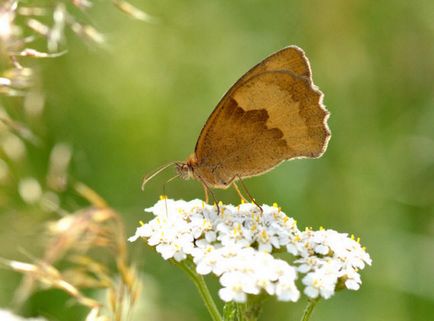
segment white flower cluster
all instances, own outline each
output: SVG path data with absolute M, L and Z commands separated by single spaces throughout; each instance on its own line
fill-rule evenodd
M 336 289 L 340 287 L 355 290 L 359 288 L 361 281 L 358 271 L 371 263 L 370 257 L 353 237 L 331 230 L 312 231 L 310 228 L 300 232 L 294 219 L 288 217 L 276 206 L 262 205 L 262 212 L 255 204 L 225 205 L 221 204 L 219 214 L 216 206 L 209 205 L 200 200 L 195 200 L 188 202 L 180 200 L 162 199 L 146 211 L 154 214 L 155 218 L 138 228 L 134 236 L 130 237 L 128 241 L 135 241 L 139 238 L 143 238 L 161 254 L 164 259 L 174 259 L 179 262 L 190 257 L 196 266 L 197 273 L 204 275 L 212 273 L 218 276 L 222 287 L 218 293 L 223 301 L 245 302 L 248 294 L 256 295 L 262 292 L 275 296 L 282 301 L 297 301 L 300 294 L 295 282 L 299 274 L 303 274 L 304 293 L 311 298 L 322 297 L 327 299 L 333 295 Z M 292 265 L 272 255 L 276 253 L 291 253 L 294 259 Z
M 354 240 L 354 236 L 349 237 L 344 233 L 339 233 L 333 230 L 325 230 L 321 228 L 318 232 L 308 229 L 300 234 L 300 238 L 297 238 L 292 244 L 287 246 L 288 251 L 300 258 L 293 263 L 299 266 L 297 269 L 300 273 L 306 274 L 302 281 L 305 286 L 304 294 L 312 298 L 320 296 L 326 299 L 330 298 L 334 293 L 337 286 L 353 290 L 358 290 L 361 284 L 361 280 L 358 270 L 364 269 L 366 264 L 371 265 L 372 261 L 369 255 L 360 245 L 359 240 Z

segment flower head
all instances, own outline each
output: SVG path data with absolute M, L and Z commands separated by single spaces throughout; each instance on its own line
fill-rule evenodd
M 150 246 L 154 246 L 164 259 L 174 259 L 178 262 L 187 259 L 193 260 L 197 273 L 202 275 L 213 274 L 217 276 L 222 287 L 219 291 L 220 298 L 225 301 L 246 302 L 247 296 L 263 293 L 274 296 L 280 301 L 297 301 L 300 295 L 295 279 L 300 278 L 304 288 L 304 294 L 311 298 L 322 297 L 328 299 L 335 293 L 338 284 L 343 284 L 346 289 L 356 290 L 360 287 L 361 281 L 358 271 L 371 264 L 371 259 L 357 241 L 345 234 L 323 229 L 316 231 L 309 229 L 300 232 L 294 219 L 287 216 L 276 206 L 262 205 L 262 213 L 255 204 L 220 205 L 220 210 L 199 200 L 186 201 L 180 200 L 163 199 L 145 211 L 153 213 L 155 217 L 147 223 L 137 229 L 136 233 L 128 240 L 133 241 L 143 237 Z M 287 252 L 293 256 L 291 264 L 275 256 L 276 252 Z

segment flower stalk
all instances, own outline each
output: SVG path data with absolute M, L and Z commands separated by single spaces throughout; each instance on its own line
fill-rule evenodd
M 250 296 L 246 303 L 227 302 L 224 307 L 223 311 L 224 321 L 257 321 L 262 311 L 262 308 L 265 297 L 262 295 L 260 296 Z
M 257 321 L 262 311 L 263 302 L 265 298 L 262 294 L 258 296 L 250 296 L 247 302 L 245 303 L 239 303 L 237 304 L 239 313 L 239 321 Z
M 319 299 L 311 299 L 307 301 L 309 302 L 308 303 L 304 311 L 303 316 L 301 320 L 302 321 L 309 321 L 314 308 L 315 308 L 316 304 L 318 303 Z
M 223 311 L 223 315 L 224 321 L 235 321 L 239 320 L 238 312 L 237 303 L 233 302 L 227 302 L 224 306 Z
M 196 286 L 205 305 L 212 318 L 213 321 L 224 321 L 210 292 L 203 277 L 196 272 L 194 267 L 189 260 L 185 260 L 181 262 L 177 262 L 176 260 L 172 260 L 172 262 L 186 272 Z

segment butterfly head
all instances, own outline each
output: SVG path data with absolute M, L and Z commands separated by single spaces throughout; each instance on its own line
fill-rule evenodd
M 176 165 L 176 171 L 179 177 L 180 177 L 185 180 L 188 180 L 194 178 L 194 168 L 196 163 L 197 163 L 195 155 L 193 154 L 184 162 L 177 162 Z
M 193 177 L 193 172 L 191 166 L 187 163 L 176 163 L 176 171 L 179 176 L 180 177 L 185 180 L 187 180 Z

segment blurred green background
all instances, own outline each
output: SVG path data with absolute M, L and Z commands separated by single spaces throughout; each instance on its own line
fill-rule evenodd
M 143 209 L 153 204 L 162 192 L 162 184 L 174 173 L 169 171 L 155 179 L 141 193 L 140 182 L 144 174 L 171 160 L 183 160 L 192 152 L 202 126 L 222 95 L 249 68 L 271 53 L 291 44 L 302 46 L 311 61 L 314 81 L 325 94 L 325 103 L 331 113 L 330 124 L 332 137 L 326 154 L 319 160 L 298 160 L 285 163 L 268 174 L 245 181 L 250 191 L 262 203 L 277 202 L 287 214 L 296 218 L 301 226 L 325 227 L 359 235 L 373 259 L 373 265 L 362 272 L 363 286 L 358 292 L 344 291 L 318 305 L 311 320 L 395 320 L 432 320 L 434 312 L 434 2 L 430 0 L 406 1 L 277 1 L 244 0 L 240 1 L 186 1 L 148 0 L 134 3 L 158 19 L 156 23 L 141 23 L 124 16 L 109 6 L 98 3 L 91 11 L 91 20 L 107 38 L 107 47 L 102 49 L 85 43 L 73 35 L 68 35 L 68 54 L 59 58 L 40 62 L 44 91 L 47 96 L 45 119 L 46 152 L 28 153 L 32 167 L 22 169 L 27 175 L 42 176 L 45 172 L 49 148 L 57 142 L 68 142 L 74 149 L 72 175 L 92 187 L 120 212 L 127 223 L 127 235 L 133 234 L 138 221 L 151 218 L 143 214 Z M 140 245 L 130 245 L 133 257 L 147 277 L 142 296 L 149 296 L 156 310 L 152 320 L 210 320 L 196 290 L 185 274 Z M 0 252 L 1 257 L 18 258 L 17 249 L 22 247 L 31 253 L 41 230 L 23 228 L 37 221 L 38 211 L 7 208 L 1 215 Z M 35 294 L 27 306 L 27 313 L 40 313 L 54 320 L 80 320 L 84 311 L 67 306 L 67 297 L 52 291 Z M 305 304 L 304 299 L 295 304 L 268 300 L 261 320 L 299 320 Z M 204 197 L 199 183 L 178 180 L 166 186 L 169 197 L 188 199 Z M 7 307 L 20 276 L 10 271 L 0 271 L 0 306 Z M 238 203 L 235 191 L 217 191 L 218 198 L 226 202 Z

